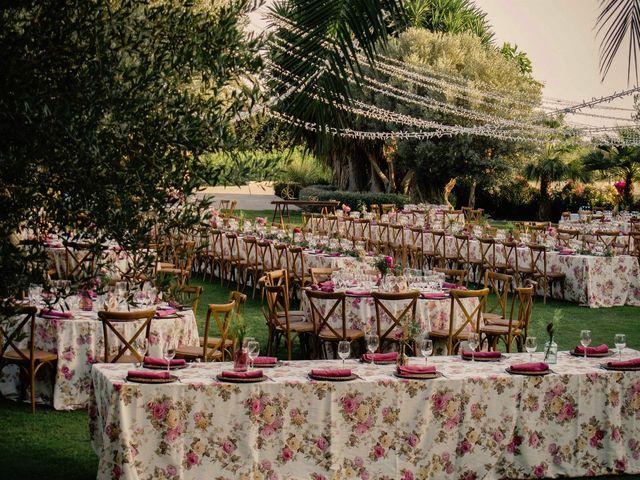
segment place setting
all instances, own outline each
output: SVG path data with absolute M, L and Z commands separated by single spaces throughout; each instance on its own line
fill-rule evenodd
M 545 376 L 554 373 L 550 368 L 548 363 L 543 361 L 537 362 L 533 362 L 533 355 L 537 349 L 537 338 L 529 335 L 525 340 L 525 348 L 530 357 L 528 362 L 515 363 L 508 366 L 505 370 L 508 373 L 512 375 L 535 376 Z
M 338 347 L 337 351 L 338 355 L 342 360 L 342 367 L 338 368 L 315 368 L 310 370 L 307 375 L 310 379 L 319 381 L 342 382 L 358 379 L 361 378 L 352 372 L 352 369 L 346 367 L 345 362 L 351 353 L 351 342 L 343 340 L 338 343 Z

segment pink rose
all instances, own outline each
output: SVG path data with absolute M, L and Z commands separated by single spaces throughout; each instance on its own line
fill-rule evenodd
M 167 431 L 164 437 L 165 439 L 168 443 L 172 443 L 176 441 L 179 438 L 180 434 L 180 430 L 176 428 L 174 428 Z
M 175 476 L 177 473 L 177 469 L 174 465 L 170 465 L 166 467 L 166 474 L 169 476 Z
M 327 441 L 324 437 L 320 437 L 316 440 L 315 444 L 318 449 L 322 451 L 323 451 L 328 447 L 328 443 Z
M 534 469 L 533 473 L 536 478 L 540 478 L 544 477 L 545 473 L 545 466 L 542 464 L 539 465 L 534 468 Z
M 389 268 L 394 268 L 394 261 L 392 257 L 386 255 L 385 260 Z
M 267 424 L 262 430 L 262 435 L 266 437 L 270 437 L 271 436 L 275 433 L 275 428 L 274 430 L 273 424 Z
M 466 439 L 465 439 L 460 443 L 459 448 L 463 455 L 464 454 L 468 453 L 472 450 L 472 446 L 470 442 Z
M 290 413 L 290 418 L 294 418 L 298 415 L 298 411 L 295 407 L 294 409 L 290 410 L 289 415 Z
M 538 437 L 537 433 L 533 432 L 529 437 L 529 445 L 534 448 L 537 448 L 540 442 L 539 435 Z
M 494 441 L 498 443 L 502 442 L 504 440 L 504 436 L 503 434 L 500 430 L 496 430 L 495 432 L 494 430 L 493 437 Z
M 255 399 L 251 401 L 251 408 L 252 414 L 256 416 L 261 414 L 263 409 L 263 405 L 261 401 L 259 399 Z
M 376 459 L 378 459 L 384 456 L 385 450 L 380 444 L 376 444 L 376 445 L 374 448 L 374 452 L 373 452 Z
M 270 461 L 268 460 L 263 460 L 261 463 L 261 468 L 264 470 L 271 470 L 272 466 Z
M 416 435 L 412 434 L 408 436 L 407 441 L 410 447 L 415 448 L 418 442 L 418 438 Z
M 364 467 L 364 460 L 359 456 L 358 456 L 354 458 L 354 463 L 357 467 L 361 468 Z
M 197 464 L 199 460 L 199 459 L 198 455 L 194 452 L 190 450 L 186 457 L 188 466 L 192 466 Z
M 355 412 L 357 408 L 357 403 L 353 398 L 349 397 L 344 397 L 342 400 L 342 405 L 345 412 L 350 414 Z
M 293 453 L 291 449 L 287 446 L 286 446 L 282 449 L 281 454 L 281 456 L 284 461 L 290 461 L 293 457 Z
M 570 419 L 574 417 L 574 411 L 573 407 L 569 402 L 565 403 L 561 409 L 560 416 L 560 418 L 565 419 Z
M 232 453 L 234 451 L 236 447 L 235 446 L 231 441 L 227 440 L 222 443 L 222 448 L 224 452 L 228 455 Z
M 413 473 L 408 470 L 404 470 L 403 473 L 402 480 L 414 480 L 414 477 Z
M 613 427 L 611 434 L 611 437 L 613 441 L 618 442 L 620 441 L 622 436 L 621 435 L 620 429 L 617 427 Z
M 156 420 L 160 420 L 164 419 L 165 416 L 167 411 L 165 406 L 162 404 L 153 404 L 152 407 L 152 415 Z

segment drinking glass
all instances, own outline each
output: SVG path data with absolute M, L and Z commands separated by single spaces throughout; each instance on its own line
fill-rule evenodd
M 587 347 L 590 345 L 591 341 L 591 331 L 589 330 L 581 330 L 580 338 L 580 342 L 581 344 L 584 348 L 584 357 L 586 360 L 587 356 Z
M 142 338 L 142 339 L 138 341 L 139 352 L 141 355 L 141 360 L 138 362 L 136 362 L 138 368 L 142 368 L 144 365 L 144 359 L 147 355 L 148 347 L 148 341 L 146 338 Z
M 537 338 L 532 336 L 527 336 L 525 342 L 525 347 L 526 351 L 530 354 L 529 360 L 531 363 L 533 353 L 536 352 L 537 348 Z
M 377 334 L 373 334 L 371 333 L 366 335 L 366 344 L 368 352 L 373 355 L 378 348 L 379 346 L 379 338 Z M 372 356 L 372 363 L 375 363 L 375 361 Z
M 472 354 L 472 362 L 474 362 L 475 361 L 474 356 L 475 349 L 479 346 L 479 337 L 478 333 L 474 332 L 470 332 L 467 341 Z
M 259 342 L 255 340 L 248 341 L 247 344 L 248 356 L 250 360 L 250 366 L 251 370 L 254 366 L 253 363 L 256 357 L 257 358 L 258 357 L 260 349 Z
M 350 342 L 345 340 L 339 342 L 338 347 L 338 354 L 340 358 L 341 358 L 343 362 L 343 366 L 344 366 L 346 358 L 348 358 L 350 354 Z
M 170 371 L 170 363 L 174 358 L 176 353 L 176 349 L 169 343 L 168 342 L 165 346 L 164 353 L 163 355 L 165 360 L 167 360 L 167 371 Z
M 623 350 L 626 346 L 626 338 L 625 334 L 616 334 L 614 338 L 614 342 L 619 354 L 619 358 L 621 361 L 622 357 L 622 352 Z
M 29 301 L 31 306 L 36 306 L 40 300 L 40 299 L 43 289 L 41 285 L 34 284 L 30 284 L 28 292 Z
M 253 337 L 247 336 L 243 338 L 242 347 L 243 349 L 247 349 L 248 347 L 249 342 L 251 342 L 257 340 Z
M 430 356 L 433 352 L 433 343 L 431 339 L 427 336 L 426 336 L 422 338 L 420 345 L 420 350 L 421 354 L 425 357 L 425 364 L 429 363 L 428 362 L 428 356 Z

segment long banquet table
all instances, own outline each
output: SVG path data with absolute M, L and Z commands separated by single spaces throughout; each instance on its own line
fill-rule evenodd
M 245 384 L 220 383 L 214 377 L 230 364 L 197 364 L 176 372 L 181 382 L 169 384 L 138 384 L 125 381 L 128 365 L 95 365 L 92 372 L 94 388 L 89 414 L 92 442 L 99 459 L 98 479 L 235 479 L 256 478 L 299 479 L 358 478 L 362 479 L 475 478 L 524 478 L 595 475 L 640 472 L 640 372 L 610 372 L 598 367 L 602 360 L 577 358 L 561 352 L 552 374 L 542 377 L 510 376 L 504 367 L 527 358 L 517 353 L 498 363 L 471 363 L 456 357 L 433 357 L 429 359 L 445 376 L 431 380 L 401 380 L 392 375 L 394 367 L 358 363 L 352 359 L 346 362 L 360 378 L 350 382 L 310 381 L 306 373 L 312 368 L 340 365 L 336 362 L 293 362 L 265 371 L 270 380 L 261 383 Z M 626 352 L 626 358 L 639 352 Z
M 104 345 L 102 323 L 98 320 L 96 312 L 75 312 L 73 319 L 36 317 L 36 348 L 58 354 L 58 359 L 52 393 L 50 383 L 43 382 L 39 383 L 37 392 L 40 402 L 49 404 L 53 395 L 53 405 L 56 410 L 69 410 L 86 408 L 89 402 L 91 383 L 91 368 L 96 359 L 104 354 Z M 186 310 L 173 317 L 152 319 L 149 343 L 149 352 L 161 356 L 161 346 L 168 341 L 176 345 L 199 345 L 198 327 L 193 311 Z M 2 372 L 0 379 L 0 390 L 4 396 L 17 396 L 17 372 L 7 367 Z M 125 335 L 132 335 L 140 324 L 134 322 L 125 329 Z M 115 337 L 109 343 L 114 344 Z

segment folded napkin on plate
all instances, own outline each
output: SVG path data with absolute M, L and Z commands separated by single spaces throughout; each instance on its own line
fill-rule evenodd
M 277 357 L 261 356 L 256 358 L 253 360 L 254 365 L 267 365 L 276 364 L 278 361 Z
M 149 371 L 129 370 L 127 373 L 127 377 L 135 378 L 154 379 L 167 379 L 171 378 L 171 374 L 166 371 Z
M 606 344 L 604 344 L 594 347 L 586 347 L 587 356 L 595 354 L 606 354 L 610 351 Z M 580 345 L 574 348 L 574 354 L 584 355 L 585 351 L 584 347 Z
M 240 378 L 238 379 L 247 378 L 260 378 L 264 376 L 262 370 L 252 370 L 250 371 L 241 372 L 229 371 L 223 371 L 221 374 L 222 377 L 233 378 Z
M 44 309 L 40 312 L 42 316 L 46 316 L 62 318 L 72 318 L 73 314 L 70 312 L 64 312 L 56 310 L 48 309 Z
M 609 367 L 616 368 L 636 368 L 640 367 L 640 358 L 636 358 L 632 359 L 623 361 L 611 361 L 607 362 L 607 366 Z
M 167 366 L 167 360 L 162 358 L 146 356 L 144 358 L 144 365 L 161 366 Z M 169 363 L 169 365 L 174 366 L 182 366 L 186 364 L 186 360 L 182 359 L 172 359 Z
M 444 288 L 456 290 L 459 289 L 465 289 L 465 287 L 464 286 L 453 283 L 447 282 L 443 282 L 442 287 Z
M 512 364 L 509 369 L 516 372 L 543 372 L 548 370 L 549 368 L 548 364 L 544 362 L 530 362 L 532 363 L 528 363 Z
M 329 369 L 312 369 L 311 374 L 315 376 L 332 377 L 349 377 L 352 373 L 351 369 L 333 369 L 327 368 Z
M 486 351 L 476 352 L 466 351 L 462 351 L 462 357 L 467 358 L 478 358 L 493 359 L 501 357 L 501 352 L 495 351 Z
M 397 373 L 405 375 L 418 374 L 436 374 L 436 367 L 432 365 L 433 366 L 419 365 L 398 365 L 397 368 Z
M 328 253 L 327 256 L 332 257 L 341 257 L 342 255 L 342 253 L 336 252 L 330 252 L 332 253 Z
M 319 290 L 326 293 L 333 293 L 334 291 L 333 287 L 329 286 L 321 286 Z
M 421 297 L 425 299 L 441 299 L 448 298 L 448 294 L 443 292 L 426 292 L 421 294 Z
M 348 290 L 345 292 L 347 295 L 358 296 L 366 296 L 370 295 L 370 292 L 364 291 L 358 291 Z
M 361 358 L 363 362 L 373 362 L 377 361 L 379 362 L 392 361 L 396 361 L 398 353 L 396 352 L 391 352 L 387 353 L 383 353 L 363 354 Z
M 160 308 L 156 310 L 156 316 L 161 317 L 165 317 L 175 315 L 177 312 L 175 308 L 164 308 L 160 309 Z
M 329 280 L 328 281 L 320 282 L 319 285 L 321 287 L 334 287 L 334 282 L 333 282 Z
M 559 255 L 570 255 L 574 254 L 574 251 L 572 250 L 560 250 L 559 253 Z

